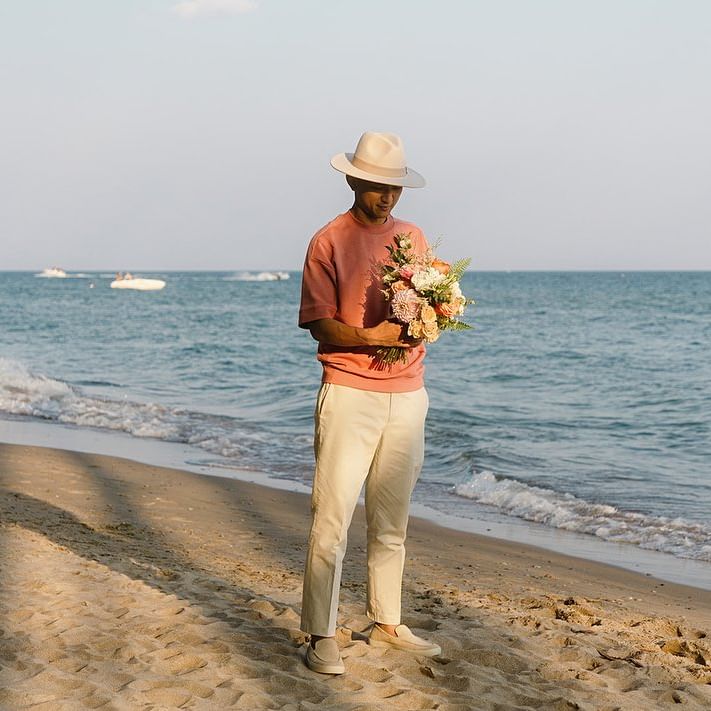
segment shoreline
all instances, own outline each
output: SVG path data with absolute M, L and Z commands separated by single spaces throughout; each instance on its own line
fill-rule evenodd
M 338 636 L 348 673 L 334 679 L 309 672 L 300 657 L 305 636 L 299 630 L 300 582 L 309 513 L 309 496 L 246 482 L 74 451 L 5 444 L 0 445 L 0 609 L 4 662 L 0 677 L 0 707 L 25 708 L 38 703 L 54 709 L 161 707 L 283 709 L 333 708 L 358 710 L 383 708 L 495 709 L 521 707 L 556 709 L 654 709 L 678 702 L 699 710 L 711 704 L 711 592 L 664 582 L 637 573 L 524 545 L 452 530 L 414 517 L 411 521 L 403 593 L 403 622 L 443 644 L 443 656 L 429 660 L 366 645 L 363 507 L 356 510 L 344 567 Z
M 610 542 L 593 536 L 550 527 L 501 514 L 492 520 L 490 516 L 482 520 L 448 514 L 419 502 L 413 501 L 410 514 L 450 530 L 475 534 L 508 542 L 529 545 L 549 551 L 617 567 L 673 583 L 711 590 L 711 563 L 676 557 L 670 554 L 642 548 L 632 544 Z M 216 456 L 184 444 L 149 438 L 138 438 L 123 432 L 88 429 L 60 423 L 18 419 L 0 419 L 0 443 L 68 449 L 80 452 L 123 457 L 146 464 L 188 471 L 207 476 L 255 483 L 273 489 L 310 495 L 310 486 L 291 479 L 275 477 L 260 471 L 235 468 L 230 463 L 208 465 L 200 463 L 200 459 L 218 460 Z

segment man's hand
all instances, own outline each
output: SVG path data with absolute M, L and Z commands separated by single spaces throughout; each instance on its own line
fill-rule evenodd
M 346 325 L 334 319 L 321 319 L 307 324 L 313 338 L 321 343 L 338 346 L 356 346 L 397 347 L 410 348 L 418 345 L 422 340 L 408 337 L 406 326 L 394 320 L 385 320 L 375 326 L 368 328 L 358 328 Z
M 382 347 L 400 347 L 409 348 L 418 345 L 422 339 L 413 339 L 407 335 L 407 326 L 401 323 L 393 320 L 386 320 L 373 327 L 366 329 L 358 329 L 367 332 L 366 338 L 368 339 L 370 345 Z

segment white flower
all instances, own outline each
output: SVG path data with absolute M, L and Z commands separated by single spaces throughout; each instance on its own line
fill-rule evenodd
M 407 251 L 412 249 L 412 243 L 408 235 L 406 235 L 401 237 L 397 243 L 400 249 Z
M 433 289 L 443 282 L 446 277 L 437 270 L 432 267 L 428 267 L 415 273 L 411 278 L 411 282 L 414 288 L 419 292 Z

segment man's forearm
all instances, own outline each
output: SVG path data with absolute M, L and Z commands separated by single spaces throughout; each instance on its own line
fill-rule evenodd
M 393 322 L 385 321 L 373 327 L 365 328 L 349 326 L 335 319 L 325 318 L 307 324 L 313 338 L 321 343 L 337 346 L 349 347 L 368 346 L 391 346 L 412 347 L 416 342 L 402 340 L 402 326 Z
M 320 319 L 307 325 L 313 338 L 321 343 L 337 346 L 365 346 L 376 345 L 369 340 L 367 333 L 370 329 L 353 327 L 343 323 L 334 319 Z

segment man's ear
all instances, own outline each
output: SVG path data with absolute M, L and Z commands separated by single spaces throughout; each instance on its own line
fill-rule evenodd
M 354 191 L 355 191 L 358 183 L 358 179 L 353 177 L 349 175 L 346 175 L 345 177 L 348 184 L 350 188 Z

